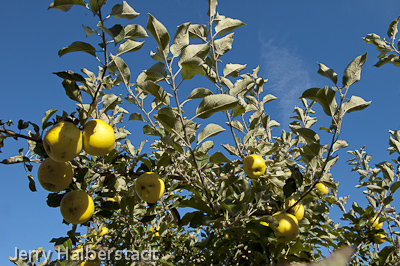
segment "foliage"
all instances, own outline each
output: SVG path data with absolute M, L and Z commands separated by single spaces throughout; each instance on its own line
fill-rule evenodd
M 29 151 L 1 161 L 2 164 L 22 163 L 26 170 L 31 191 L 37 190 L 32 172 L 35 163 L 42 161 L 46 156 L 41 139 L 47 129 L 60 120 L 73 121 L 81 127 L 91 118 L 104 120 L 114 128 L 118 144 L 116 149 L 104 157 L 91 156 L 83 152 L 71 162 L 75 171 L 74 180 L 69 189 L 83 189 L 93 197 L 96 207 L 95 216 L 85 224 L 88 233 L 80 236 L 75 225 L 63 237 L 50 240 L 62 251 L 76 250 L 80 247 L 88 247 L 96 252 L 110 251 L 112 256 L 102 262 L 106 265 L 131 265 L 132 261 L 125 257 L 116 259 L 116 251 L 157 249 L 159 261 L 150 263 L 161 265 L 264 265 L 300 262 L 305 263 L 323 260 L 327 254 L 342 249 L 330 258 L 315 265 L 346 265 L 351 258 L 350 265 L 396 265 L 400 254 L 398 237 L 399 217 L 391 205 L 400 183 L 398 171 L 400 161 L 378 163 L 374 169 L 369 166 L 372 157 L 363 149 L 348 152 L 354 156 L 349 163 L 360 176 L 359 188 L 363 188 L 369 204 L 365 209 L 355 203 L 346 211 L 346 199 L 337 196 L 338 185 L 330 171 L 339 159 L 337 151 L 349 145 L 339 137 L 345 114 L 365 109 L 372 103 L 350 93 L 350 87 L 361 79 L 361 71 L 367 59 L 367 53 L 356 57 L 346 67 L 340 84 L 337 72 L 321 63 L 317 72 L 330 80 L 331 86 L 307 89 L 300 95 L 302 107 L 295 107 L 289 130 L 273 136 L 273 128 L 280 125 L 266 113 L 265 106 L 277 97 L 263 92 L 267 79 L 258 76 L 260 66 L 246 73 L 247 65 L 223 62 L 224 55 L 232 49 L 234 30 L 245 25 L 242 21 L 224 16 L 217 12 L 217 0 L 208 0 L 208 20 L 205 25 L 187 22 L 178 26 L 173 36 L 161 22 L 149 13 L 146 27 L 129 22 L 140 15 L 125 1 L 113 6 L 109 14 L 104 14 L 104 6 L 114 1 L 98 0 L 55 0 L 48 8 L 68 11 L 74 6 L 82 6 L 91 12 L 98 20 L 96 28 L 82 26 L 87 36 L 96 36 L 101 41 L 98 48 L 87 42 L 75 41 L 58 51 L 60 57 L 73 52 L 84 52 L 94 57 L 100 63 L 97 72 L 84 68 L 78 73 L 69 70 L 57 73 L 67 96 L 78 104 L 76 111 L 70 112 L 51 109 L 45 113 L 41 124 L 20 120 L 16 126 L 18 131 L 29 130 L 27 134 L 17 133 L 11 129 L 13 121 L 0 122 L 0 148 L 7 138 L 25 138 L 29 144 Z M 297 195 L 305 208 L 305 216 L 299 223 L 299 236 L 287 243 L 278 243 L 271 227 L 264 226 L 259 222 L 276 223 L 273 213 L 284 210 L 285 198 Z M 138 196 L 134 188 L 136 178 L 147 171 L 157 172 L 165 182 L 165 193 L 161 200 L 154 204 L 144 203 Z M 389 62 L 399 67 L 400 54 L 394 45 L 399 18 L 389 26 L 388 36 L 392 41 L 383 40 L 376 34 L 368 34 L 364 40 L 375 45 L 380 53 L 378 67 Z M 126 61 L 132 52 L 139 52 L 150 35 L 157 45 L 151 56 L 154 64 L 134 78 Z M 266 172 L 261 179 L 250 180 L 243 172 L 242 161 L 249 154 L 258 154 L 265 158 Z M 130 141 L 131 133 L 128 129 L 130 121 L 142 124 L 143 140 L 137 148 Z M 313 127 L 317 121 L 313 105 L 319 105 L 332 122 L 318 131 Z M 390 131 L 390 153 L 400 153 L 400 131 Z M 75 260 L 68 256 L 63 259 L 42 262 L 38 265 L 78 265 L 83 259 Z M 373 229 L 367 222 L 375 216 L 381 217 L 389 231 Z M 50 207 L 58 207 L 65 192 L 49 194 L 47 202 Z M 343 213 L 343 225 L 330 219 L 330 209 L 336 205 Z M 188 91 L 189 80 L 208 79 L 211 88 L 194 87 Z M 17 265 L 33 265 L 44 251 L 38 248 L 38 256 L 29 260 L 9 258 Z M 388 245 L 383 247 L 373 243 L 373 236 L 378 233 L 385 234 Z M 321 181 L 331 189 L 327 196 L 320 195 L 315 185 Z M 97 235 L 98 228 L 108 227 L 108 233 L 102 236 Z M 116 94 L 116 87 L 124 87 L 126 95 Z M 223 140 L 219 151 L 213 139 Z M 148 141 L 151 152 L 144 152 Z M 322 143 L 326 136 L 330 137 L 330 142 Z

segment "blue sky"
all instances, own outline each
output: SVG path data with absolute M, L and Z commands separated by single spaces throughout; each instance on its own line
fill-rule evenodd
M 280 122 L 285 129 L 294 106 L 302 104 L 297 98 L 305 89 L 330 85 L 329 80 L 318 75 L 318 63 L 322 63 L 334 69 L 340 77 L 348 63 L 354 58 L 368 51 L 368 59 L 363 69 L 361 81 L 351 87 L 350 94 L 359 96 L 372 103 L 366 110 L 346 115 L 340 137 L 347 140 L 350 150 L 358 149 L 365 145 L 368 153 L 374 154 L 373 164 L 392 159 L 387 152 L 389 134 L 388 129 L 399 129 L 400 70 L 390 65 L 379 68 L 374 67 L 378 53 L 373 46 L 364 43 L 362 37 L 373 32 L 385 37 L 388 24 L 400 14 L 400 2 L 393 0 L 380 1 L 366 0 L 309 1 L 225 0 L 219 2 L 218 9 L 220 14 L 241 20 L 248 25 L 236 30 L 233 48 L 223 59 L 224 63 L 247 64 L 247 71 L 261 65 L 260 75 L 269 80 L 265 87 L 266 93 L 271 93 L 280 98 L 266 106 L 271 118 Z M 71 112 L 75 110 L 75 104 L 65 96 L 60 79 L 51 73 L 70 69 L 78 73 L 82 66 L 96 72 L 96 61 L 88 55 L 75 53 L 59 58 L 57 54 L 59 49 L 77 40 L 92 42 L 90 38 L 86 39 L 81 24 L 94 26 L 97 22 L 83 7 L 74 7 L 68 13 L 46 9 L 51 1 L 23 1 L 3 1 L 1 20 L 3 40 L 0 44 L 3 61 L 0 67 L 2 78 L 2 102 L 0 106 L 0 119 L 17 121 L 21 119 L 40 124 L 45 111 L 54 108 Z M 46 204 L 47 193 L 37 184 L 38 192 L 33 193 L 28 190 L 28 181 L 22 165 L 7 166 L 0 164 L 0 171 L 2 180 L 0 214 L 0 265 L 11 265 L 7 257 L 13 255 L 15 247 L 26 250 L 38 248 L 52 249 L 51 238 L 64 236 L 70 227 L 63 225 L 59 209 L 49 208 Z M 141 15 L 131 22 L 146 26 L 148 12 L 165 24 L 172 36 L 177 25 L 189 21 L 202 24 L 207 22 L 207 1 L 174 0 L 132 1 L 128 0 L 129 4 Z M 353 200 L 363 203 L 362 192 L 353 188 L 359 179 L 344 162 L 350 157 L 344 152 L 340 152 L 340 163 L 333 170 L 335 180 L 341 183 L 339 194 L 343 196 L 351 194 Z M 155 50 L 155 42 L 148 38 L 142 50 L 132 55 L 130 67 L 134 77 L 154 63 L 148 55 L 150 50 Z M 17 142 L 9 138 L 2 150 L 0 160 L 16 155 L 19 148 L 26 146 L 23 140 Z M 317 114 L 321 122 L 317 125 L 327 125 L 326 116 L 317 108 Z M 126 122 L 127 130 L 132 129 L 134 122 Z M 115 93 L 126 94 L 123 88 L 117 88 Z M 109 6 L 121 2 L 109 0 Z M 279 135 L 280 129 L 276 129 L 273 135 Z M 32 173 L 36 179 L 37 166 Z M 131 138 L 136 147 L 138 142 Z

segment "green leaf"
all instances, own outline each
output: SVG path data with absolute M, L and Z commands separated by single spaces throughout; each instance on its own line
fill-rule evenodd
M 148 36 L 147 32 L 146 31 L 141 25 L 133 24 L 129 24 L 124 27 L 125 37 L 127 39 L 134 40 L 140 38 L 147 38 Z
M 332 116 L 334 115 L 337 108 L 337 103 L 335 98 L 335 94 L 336 92 L 332 89 L 327 86 L 321 89 L 317 88 L 311 88 L 303 92 L 303 94 L 299 97 L 301 98 L 305 98 L 318 102 L 322 107 L 324 111 L 328 116 Z
M 208 10 L 207 15 L 210 17 L 214 16 L 216 13 L 216 8 L 218 4 L 218 1 L 216 0 L 207 0 L 208 2 L 208 6 L 209 6 Z
M 95 31 L 91 28 L 87 26 L 82 25 L 83 28 L 86 34 L 86 37 L 90 36 L 97 33 L 95 32 L 97 31 Z
M 129 68 L 123 59 L 119 57 L 111 57 L 110 55 L 110 60 L 112 60 L 119 73 L 119 77 L 121 77 L 124 84 L 129 84 L 131 73 Z
M 165 59 L 168 55 L 169 51 L 169 45 L 170 37 L 167 30 L 163 24 L 150 14 L 149 15 L 147 26 L 147 30 L 153 37 L 157 43 L 159 48 L 162 53 L 162 54 Z
M 373 44 L 376 48 L 377 50 L 382 52 L 385 53 L 391 50 L 390 46 L 388 46 L 384 40 L 382 40 L 380 36 L 376 34 L 372 33 L 373 34 L 368 34 L 367 36 L 363 38 L 364 42 L 371 44 Z
M 141 114 L 139 113 L 131 113 L 129 117 L 129 120 L 136 121 L 134 120 L 144 121 L 144 120 Z
M 334 71 L 334 70 L 329 68 L 323 64 L 317 64 L 319 65 L 318 74 L 319 74 L 328 78 L 336 85 L 337 83 L 337 75 Z
M 373 66 L 378 67 L 382 67 L 380 66 L 384 65 L 388 63 L 392 63 L 395 66 L 400 67 L 400 57 L 398 55 L 394 54 L 388 54 L 382 57 L 379 57 L 379 61 Z
M 125 1 L 122 2 L 124 3 L 114 5 L 110 14 L 112 16 L 115 18 L 123 18 L 129 20 L 136 18 L 140 13 L 138 13 Z
M 207 118 L 214 114 L 215 113 L 220 111 L 224 111 L 232 109 L 236 106 L 238 101 L 237 98 L 232 96 L 223 94 L 218 94 L 220 95 L 210 95 L 205 97 L 200 103 L 196 110 L 196 117 L 203 118 L 201 119 Z
M 58 111 L 55 109 L 51 109 L 47 111 L 46 111 L 44 116 L 42 120 L 42 128 L 43 130 L 48 127 L 52 123 L 48 123 L 48 121 L 52 115 L 56 113 Z
M 383 162 L 376 165 L 376 166 L 381 169 L 383 175 L 385 179 L 389 182 L 393 182 L 394 180 L 395 173 L 394 172 L 393 166 L 388 162 Z
M 53 72 L 53 74 L 55 74 L 60 77 L 64 79 L 68 79 L 68 80 L 80 82 L 84 83 L 86 82 L 84 78 L 84 77 L 77 73 L 71 72 L 73 71 L 68 70 L 68 71 L 57 72 Z
M 62 84 L 65 90 L 67 96 L 71 99 L 80 103 L 82 103 L 82 97 L 81 92 L 79 87 L 76 83 L 75 81 L 67 80 L 67 79 L 63 81 Z
M 104 113 L 110 110 L 114 109 L 117 104 L 122 103 L 121 98 L 121 97 L 114 94 L 107 94 L 102 97 L 103 106 L 102 107 L 102 112 Z
M 204 42 L 206 42 L 209 32 L 206 25 L 192 24 L 189 27 L 189 38 L 196 38 L 200 39 Z
M 188 60 L 193 58 L 197 58 L 204 59 L 204 58 L 208 53 L 210 49 L 210 44 L 208 43 L 204 43 L 206 44 L 199 44 L 189 45 L 184 48 L 183 49 L 178 63 L 181 67 L 182 62 L 184 62 Z
M 171 46 L 170 50 L 174 57 L 177 57 L 181 52 L 183 48 L 189 45 L 189 31 L 190 21 L 179 26 L 178 27 L 175 34 L 173 43 Z
M 95 48 L 91 45 L 87 43 L 79 41 L 76 41 L 67 47 L 61 48 L 58 53 L 59 57 L 60 57 L 68 53 L 75 52 L 79 51 L 87 53 L 95 57 L 96 57 L 96 52 Z
M 350 112 L 362 110 L 369 106 L 371 103 L 371 101 L 367 102 L 363 99 L 361 97 L 355 96 L 351 96 L 351 98 L 347 101 L 343 103 L 343 108 L 344 112 L 350 113 Z
M 398 25 L 400 17 L 397 18 L 391 22 L 388 29 L 387 34 L 390 39 L 395 39 L 395 37 L 398 31 Z
M 296 128 L 298 129 L 294 129 L 295 133 L 299 135 L 304 138 L 307 142 L 315 142 L 319 143 L 320 139 L 320 138 L 317 133 L 312 130 L 313 129 L 305 128 Z
M 226 130 L 221 126 L 217 124 L 211 123 L 210 123 L 200 132 L 197 139 L 197 143 L 201 143 L 204 139 L 214 136 Z
M 211 91 L 211 90 L 204 88 L 196 88 L 191 92 L 187 98 L 187 100 L 195 99 L 199 98 L 203 98 L 209 95 L 210 95 L 214 94 Z
M 224 16 L 220 15 L 217 15 L 214 20 L 216 24 L 215 29 L 216 34 L 220 35 L 221 36 L 238 28 L 242 26 L 247 25 L 241 21 L 237 19 L 228 18 Z
M 238 77 L 241 71 L 243 71 L 246 67 L 248 65 L 234 64 L 227 64 L 224 69 L 223 71 L 224 77 Z
M 165 64 L 162 62 L 158 62 L 148 69 L 144 71 L 139 75 L 137 79 L 137 83 L 140 83 L 149 80 L 156 82 L 158 82 L 162 80 L 165 80 L 167 76 L 167 73 L 165 69 Z
M 215 52 L 217 55 L 219 57 L 226 53 L 227 52 L 232 49 L 232 45 L 234 38 L 234 33 L 231 33 L 222 38 L 218 39 L 214 42 Z
M 137 51 L 137 50 L 141 49 L 144 43 L 145 42 L 139 42 L 132 40 L 129 39 L 127 40 L 119 46 L 116 56 L 118 56 L 124 53 Z
M 210 162 L 215 163 L 231 163 L 231 162 L 223 153 L 219 152 L 216 152 L 210 156 Z
M 167 93 L 166 93 L 164 89 L 156 83 L 150 80 L 148 80 L 141 83 L 137 84 L 138 87 L 144 91 L 152 95 L 157 99 L 164 103 L 167 106 L 169 106 L 170 102 L 170 95 Z
M 332 153 L 340 149 L 344 148 L 348 146 L 348 143 L 344 140 L 337 140 L 333 145 L 332 149 Z
M 399 187 L 400 189 L 400 181 L 397 181 L 393 183 L 390 188 L 391 193 L 395 193 L 396 192 Z
M 236 81 L 233 88 L 229 92 L 229 94 L 233 96 L 242 95 L 246 94 L 246 93 L 254 87 L 254 80 L 248 75 L 242 75 L 241 78 Z
M 55 0 L 49 5 L 48 9 L 54 8 L 65 12 L 66 11 L 68 11 L 73 5 L 77 5 L 86 6 L 86 4 L 84 0 Z
M 361 70 L 367 59 L 367 53 L 364 54 L 355 58 L 346 68 L 344 72 L 343 79 L 343 86 L 347 88 L 351 86 L 353 84 L 360 80 L 361 76 Z
M 99 22 L 97 26 L 111 37 L 112 37 L 115 43 L 116 44 L 117 44 L 124 40 L 125 35 L 124 28 L 119 24 L 117 24 L 110 28 L 107 28 L 102 25 L 102 22 Z
M 182 79 L 190 79 L 192 78 L 197 74 L 201 75 L 205 75 L 205 72 L 202 66 L 204 63 L 203 59 L 202 59 L 198 57 L 193 57 L 189 59 L 188 59 L 183 62 L 181 62 L 182 71 L 181 73 Z

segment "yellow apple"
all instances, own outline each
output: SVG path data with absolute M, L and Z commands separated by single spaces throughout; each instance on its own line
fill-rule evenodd
M 153 225 L 151 225 L 148 230 L 149 233 L 152 233 L 150 234 L 157 237 L 159 236 L 159 232 L 158 232 L 160 228 L 161 227 L 157 226 L 155 232 L 153 232 Z
M 158 174 L 151 172 L 146 172 L 137 178 L 135 185 L 135 188 L 136 192 L 141 199 L 149 203 L 154 203 L 158 201 L 162 196 L 164 192 L 165 186 L 163 181 Z
M 105 122 L 99 119 L 94 119 L 89 121 L 84 125 L 83 132 L 83 148 L 88 154 L 98 156 L 105 156 L 114 149 L 115 145 L 115 136 L 113 128 Z
M 251 178 L 255 179 L 258 178 L 265 173 L 266 166 L 265 163 L 264 159 L 259 155 L 254 154 L 246 157 L 243 161 L 243 169 L 246 175 Z
M 64 121 L 56 124 L 48 130 L 43 139 L 43 145 L 46 152 L 54 161 L 63 162 L 72 160 L 81 152 L 82 148 L 82 134 L 80 130 L 71 122 Z
M 279 242 L 288 242 L 294 239 L 298 234 L 298 222 L 297 218 L 293 215 L 289 213 L 283 212 L 278 212 L 273 214 L 273 217 L 275 217 L 279 223 L 277 227 L 271 224 L 271 225 L 265 222 L 259 222 L 263 225 L 266 226 L 270 226 L 272 230 L 273 230 L 278 241 Z
M 329 193 L 329 189 L 325 184 L 321 183 L 317 183 L 317 185 L 316 186 L 320 194 L 321 193 L 323 195 L 325 195 Z
M 59 192 L 66 189 L 70 184 L 74 175 L 74 171 L 70 162 L 59 162 L 55 161 L 48 156 L 40 165 L 38 169 L 38 180 L 42 187 L 46 190 L 52 192 Z
M 108 233 L 108 228 L 104 227 L 102 227 L 98 235 L 101 236 L 103 236 Z
M 375 229 L 378 230 L 382 228 L 383 224 L 383 222 L 380 223 L 380 221 L 379 223 L 380 219 L 375 217 L 374 217 L 369 220 L 369 224 Z
M 381 244 L 385 242 L 385 240 L 386 236 L 384 234 L 378 233 L 376 234 L 374 234 L 373 237 L 373 242 L 377 244 Z
M 300 201 L 297 205 L 290 209 L 289 213 L 293 214 L 297 219 L 299 222 L 304 216 L 304 207 L 302 203 Z M 295 196 L 289 196 L 285 201 L 285 209 L 287 209 L 292 206 L 297 202 L 299 198 Z
M 60 205 L 60 210 L 63 217 L 66 222 L 73 224 L 79 224 L 84 223 L 89 220 L 92 216 L 94 211 L 94 203 L 91 197 L 85 192 L 81 190 L 74 190 L 67 193 L 62 199 Z

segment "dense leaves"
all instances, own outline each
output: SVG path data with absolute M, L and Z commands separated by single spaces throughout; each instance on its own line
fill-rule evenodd
M 48 8 L 69 11 L 74 4 L 90 10 L 97 19 L 97 28 L 83 27 L 86 35 L 98 35 L 100 50 L 88 42 L 76 41 L 58 51 L 60 57 L 72 52 L 82 52 L 94 56 L 99 61 L 98 74 L 83 68 L 80 75 L 70 70 L 55 73 L 61 80 L 66 96 L 77 103 L 77 109 L 71 112 L 50 109 L 44 115 L 41 126 L 21 120 L 13 128 L 13 121 L 0 122 L 0 148 L 7 138 L 27 139 L 30 151 L 0 160 L 1 164 L 22 164 L 27 171 L 29 189 L 36 190 L 32 171 L 46 156 L 41 139 L 47 128 L 59 121 L 66 120 L 83 127 L 88 119 L 101 119 L 113 127 L 117 143 L 116 148 L 105 156 L 91 156 L 84 151 L 71 162 L 75 172 L 73 182 L 68 189 L 82 189 L 91 195 L 96 205 L 95 215 L 86 223 L 87 233 L 80 236 L 75 225 L 64 236 L 50 240 L 62 251 L 87 247 L 96 252 L 111 251 L 111 256 L 103 260 L 105 265 L 132 265 L 128 257 L 117 258 L 117 251 L 134 251 L 157 250 L 157 265 L 265 265 L 300 262 L 304 265 L 397 265 L 399 241 L 397 237 L 400 220 L 392 204 L 400 187 L 398 170 L 400 161 L 380 162 L 372 166 L 371 157 L 363 148 L 348 152 L 352 157 L 347 161 L 360 177 L 357 187 L 362 189 L 368 202 L 366 208 L 354 203 L 347 205 L 348 197 L 338 197 L 338 181 L 331 171 L 349 142 L 339 138 L 342 122 L 348 113 L 365 109 L 371 102 L 351 93 L 350 86 L 361 80 L 361 72 L 367 59 L 366 53 L 355 58 L 345 68 L 340 86 L 336 71 L 321 63 L 317 73 L 327 78 L 332 85 L 319 88 L 305 88 L 300 97 L 302 106 L 295 106 L 289 130 L 273 131 L 280 124 L 267 113 L 266 105 L 277 98 L 268 92 L 267 79 L 258 76 L 260 66 L 247 72 L 247 64 L 224 63 L 224 55 L 232 49 L 236 29 L 245 25 L 242 21 L 221 15 L 217 12 L 218 0 L 208 0 L 208 20 L 205 25 L 186 22 L 178 26 L 173 37 L 161 21 L 149 13 L 146 27 L 128 23 L 140 15 L 125 1 L 104 9 L 111 1 L 55 0 Z M 279 225 L 273 213 L 295 210 L 295 206 L 285 207 L 285 199 L 295 195 L 305 208 L 304 218 L 299 221 L 299 232 L 293 240 L 284 243 L 279 242 L 274 229 Z M 373 44 L 380 52 L 378 66 L 388 63 L 400 66 L 399 54 L 394 45 L 399 17 L 390 24 L 387 34 L 392 43 L 374 34 L 367 35 L 363 41 Z M 137 178 L 145 172 L 156 172 L 165 184 L 165 192 L 157 203 L 147 203 L 140 199 L 135 188 Z M 137 40 L 150 36 L 156 41 L 149 59 L 156 60 L 137 75 L 127 59 L 131 52 L 139 52 L 147 43 Z M 265 164 L 265 172 L 259 179 L 250 179 L 243 171 L 243 159 L 250 154 L 260 155 Z M 390 132 L 389 154 L 400 154 L 400 132 L 394 129 Z M 316 115 L 330 118 L 331 124 L 317 129 L 313 105 L 319 105 L 324 113 Z M 33 265 L 45 252 L 39 247 L 36 256 L 29 259 L 9 258 L 17 265 Z M 65 192 L 48 194 L 47 203 L 49 207 L 58 208 Z M 79 265 L 83 259 L 74 260 L 67 256 L 47 265 Z M 342 212 L 341 223 L 332 220 L 330 211 L 335 206 Z M 195 86 L 188 80 L 209 80 L 209 87 L 203 85 Z M 370 222 L 370 218 L 378 219 L 386 224 L 382 229 Z M 380 233 L 387 244 L 383 249 L 375 239 Z M 318 189 L 319 182 L 329 188 L 329 194 Z M 105 236 L 97 233 L 102 226 L 109 229 Z M 133 147 L 133 138 L 141 140 L 138 147 Z M 328 250 L 335 253 L 324 261 Z M 110 18 L 118 20 L 113 26 Z

